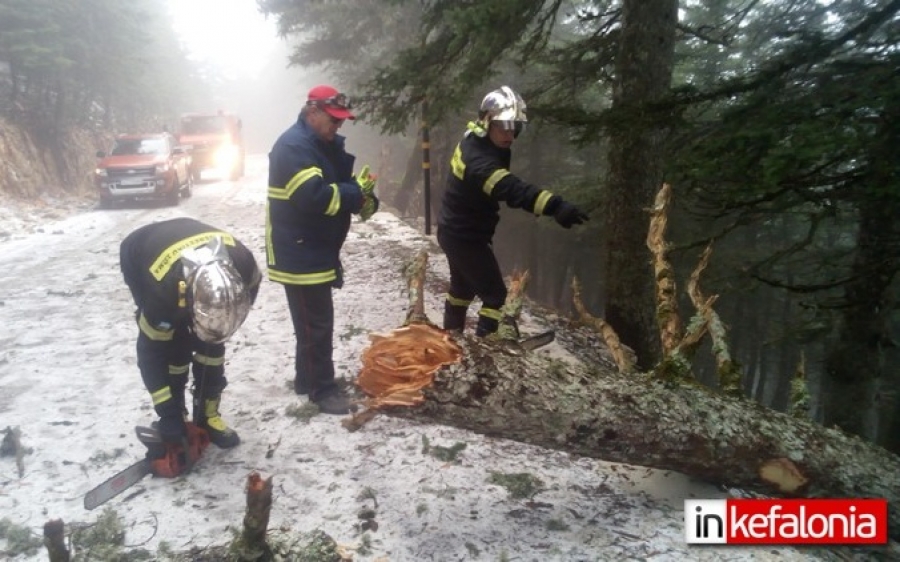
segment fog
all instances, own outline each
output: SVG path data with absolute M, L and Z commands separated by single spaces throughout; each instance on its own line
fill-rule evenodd
M 192 80 L 190 98 L 185 100 L 180 112 L 206 112 L 220 110 L 237 113 L 243 121 L 245 146 L 248 153 L 267 153 L 275 140 L 296 119 L 309 89 L 317 84 L 328 83 L 353 97 L 353 85 L 340 83 L 321 68 L 288 67 L 292 42 L 278 36 L 274 20 L 260 13 L 255 0 L 168 0 L 167 5 L 172 24 L 199 80 Z M 359 162 L 374 163 L 380 154 L 381 135 L 360 121 L 346 123 L 341 131 L 348 139 L 348 150 L 358 156 Z

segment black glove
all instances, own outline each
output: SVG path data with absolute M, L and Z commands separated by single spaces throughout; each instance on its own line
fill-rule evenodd
M 360 220 L 364 222 L 377 212 L 380 205 L 379 199 L 373 193 L 371 194 L 364 195 L 364 200 L 363 205 L 359 213 L 360 217 Z
M 589 216 L 573 205 L 565 201 L 561 201 L 553 214 L 556 221 L 564 228 L 568 229 L 575 225 L 580 225 L 589 220 Z

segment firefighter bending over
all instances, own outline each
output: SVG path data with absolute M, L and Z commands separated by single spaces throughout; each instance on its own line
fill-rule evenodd
M 158 429 L 164 442 L 181 444 L 187 436 L 185 394 L 189 369 L 193 371 L 193 422 L 208 432 L 211 442 L 222 448 L 234 447 L 240 443 L 239 435 L 225 424 L 219 412 L 220 399 L 227 382 L 224 373 L 225 343 L 243 323 L 258 292 L 261 275 L 252 253 L 229 233 L 190 218 L 177 218 L 144 226 L 127 235 L 120 248 L 121 270 L 137 307 L 136 318 L 139 329 L 137 348 L 138 365 L 145 386 L 151 395 L 154 408 L 159 417 Z

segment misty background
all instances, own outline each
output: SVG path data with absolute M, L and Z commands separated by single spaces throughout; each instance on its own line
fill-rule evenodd
M 53 186 L 90 195 L 95 154 L 117 133 L 175 129 L 180 113 L 223 110 L 241 116 L 248 153 L 266 154 L 277 136 L 295 121 L 310 86 L 328 82 L 359 100 L 358 121 L 343 125 L 349 151 L 378 172 L 380 200 L 421 232 L 429 193 L 432 229 L 451 153 L 485 93 L 505 83 L 520 91 L 528 103 L 529 127 L 514 145 L 513 174 L 576 203 L 592 216 L 588 224 L 565 232 L 550 219 L 506 208 L 494 242 L 504 273 L 528 269 L 530 298 L 567 317 L 574 317 L 572 280 L 580 280 L 586 310 L 606 319 L 637 356 L 641 370 L 659 369 L 721 389 L 722 370 L 738 377 L 742 395 L 770 407 L 840 427 L 900 452 L 900 222 L 900 160 L 895 152 L 900 139 L 900 2 L 889 0 L 794 1 L 600 0 L 402 3 L 391 0 L 94 0 L 76 3 L 52 0 L 0 0 L 0 194 L 28 198 Z M 725 343 L 712 346 L 707 337 L 686 363 L 675 365 L 663 355 L 656 281 L 646 240 L 650 209 L 663 182 L 674 187 L 667 233 L 679 318 L 686 327 L 698 317 L 684 290 L 706 247 L 713 254 L 699 281 L 723 321 Z M 430 192 L 424 189 L 420 135 L 425 115 L 430 137 Z
M 190 62 L 195 66 L 201 88 L 185 100 L 179 112 L 206 112 L 220 110 L 236 113 L 243 121 L 244 142 L 248 153 L 267 153 L 278 136 L 295 121 L 305 101 L 308 90 L 319 84 L 330 84 L 354 98 L 354 92 L 322 68 L 307 68 L 289 65 L 293 41 L 279 37 L 274 22 L 259 11 L 255 0 L 164 0 L 173 24 Z M 369 163 L 374 167 L 382 152 L 381 144 L 391 140 L 360 120 L 356 122 L 347 121 L 339 132 L 347 137 L 348 150 L 357 156 L 357 162 Z M 175 130 L 176 120 L 169 128 Z

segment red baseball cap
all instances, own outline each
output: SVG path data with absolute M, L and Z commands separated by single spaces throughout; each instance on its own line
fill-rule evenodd
M 350 112 L 351 106 L 350 100 L 347 96 L 331 86 L 325 85 L 319 85 L 312 88 L 308 94 L 307 105 L 315 105 L 323 109 L 334 118 L 339 119 L 348 119 L 352 120 L 356 117 Z

